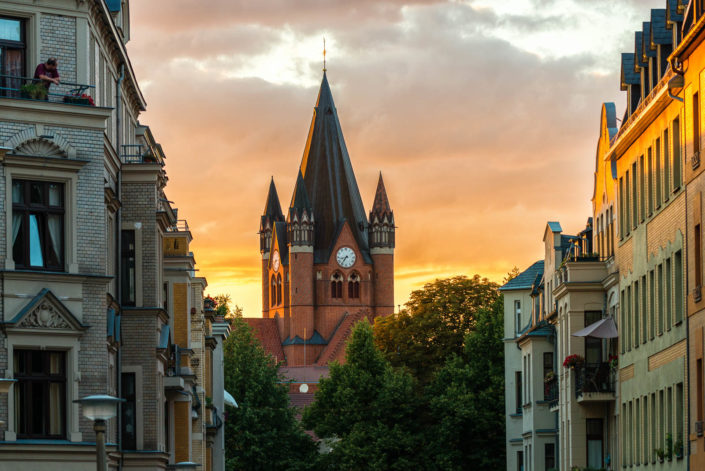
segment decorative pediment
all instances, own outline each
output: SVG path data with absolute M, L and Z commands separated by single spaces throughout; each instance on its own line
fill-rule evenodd
M 37 124 L 33 126 L 28 127 L 11 137 L 4 145 L 12 149 L 12 154 L 39 157 L 48 157 L 75 158 L 76 154 L 75 150 L 71 145 L 66 138 L 57 133 L 48 134 L 42 125 Z
M 31 301 L 11 320 L 5 323 L 9 328 L 26 330 L 41 329 L 71 331 L 83 331 L 86 327 L 81 324 L 58 298 L 49 290 L 45 288 Z

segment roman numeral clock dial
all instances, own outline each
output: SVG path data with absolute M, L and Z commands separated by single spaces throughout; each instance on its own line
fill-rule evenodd
M 356 257 L 355 252 L 351 248 L 347 247 L 341 247 L 337 252 L 336 256 L 336 260 L 339 265 L 344 268 L 350 268 L 355 263 Z

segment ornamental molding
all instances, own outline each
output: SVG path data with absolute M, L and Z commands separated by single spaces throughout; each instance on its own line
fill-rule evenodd
M 71 326 L 56 308 L 56 307 L 47 301 L 43 301 L 25 316 L 17 326 L 18 327 L 33 328 L 46 328 L 67 329 L 71 329 Z
M 50 132 L 46 131 L 43 125 L 39 124 L 34 124 L 17 133 L 5 142 L 3 146 L 10 148 L 12 154 L 39 157 L 67 158 L 72 159 L 76 158 L 76 152 L 67 139 L 54 131 Z
M 62 331 L 65 333 L 79 333 L 87 328 L 83 325 L 55 295 L 49 290 L 45 288 L 40 291 L 28 304 L 17 313 L 13 319 L 4 323 L 8 326 L 8 330 L 23 330 L 27 331 L 40 330 L 47 330 Z

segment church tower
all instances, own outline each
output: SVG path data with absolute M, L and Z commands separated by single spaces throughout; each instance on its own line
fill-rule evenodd
M 275 322 L 287 366 L 327 366 L 330 361 L 344 359 L 345 344 L 354 322 L 365 319 L 373 322 L 375 317 L 392 313 L 394 309 L 394 217 L 381 176 L 369 216 L 364 208 L 327 78 L 324 72 L 293 194 L 285 222 L 272 180 L 260 226 L 260 242 L 262 257 L 263 317 Z

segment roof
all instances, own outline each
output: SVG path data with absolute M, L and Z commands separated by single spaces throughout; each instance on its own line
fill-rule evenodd
M 279 221 L 284 220 L 279 198 L 277 192 L 274 181 L 272 176 L 270 184 L 264 209 L 263 216 L 268 216 L 272 218 L 272 220 Z
M 635 56 L 635 64 L 634 71 L 639 73 L 639 67 L 646 67 L 648 64 L 643 61 L 642 51 L 643 31 L 635 31 L 635 47 L 634 52 Z
M 657 45 L 670 45 L 673 41 L 673 36 L 671 31 L 666 28 L 666 9 L 651 9 L 651 25 L 649 34 L 650 34 L 649 42 L 651 47 L 655 47 Z
M 536 279 L 540 279 L 542 277 L 544 268 L 544 260 L 539 260 L 522 272 L 516 277 L 509 281 L 500 288 L 501 291 L 520 290 L 531 289 Z
M 386 191 L 383 180 L 382 174 L 380 171 L 379 178 L 372 209 L 371 210 L 371 214 L 376 214 L 381 215 L 391 213 L 391 209 Z
M 668 0 L 668 4 L 666 16 L 667 21 L 676 22 L 683 22 L 683 15 L 678 13 L 678 6 L 679 0 Z
M 327 77 L 324 72 L 300 168 L 316 219 L 315 229 L 314 258 L 316 263 L 325 263 L 328 259 L 335 242 L 333 235 L 341 220 L 346 219 L 349 223 L 364 260 L 368 263 L 372 262 L 369 253 L 367 231 L 367 218 L 343 135 Z
M 106 3 L 110 12 L 119 12 L 121 9 L 121 0 L 106 0 Z
M 559 222 L 555 221 L 548 221 L 547 225 L 551 230 L 553 232 L 562 232 L 562 228 Z
M 622 53 L 621 74 L 621 87 L 626 90 L 626 85 L 640 85 L 641 81 L 640 74 L 634 73 L 634 53 Z
M 256 338 L 258 339 L 265 351 L 271 354 L 278 361 L 285 361 L 285 356 L 282 348 L 276 319 L 270 318 L 253 318 L 243 317 L 243 320 L 252 328 Z
M 304 211 L 311 211 L 312 207 L 301 171 L 299 171 L 298 174 L 294 192 L 290 206 L 290 218 L 292 215 L 294 211 L 297 215 L 301 215 Z

